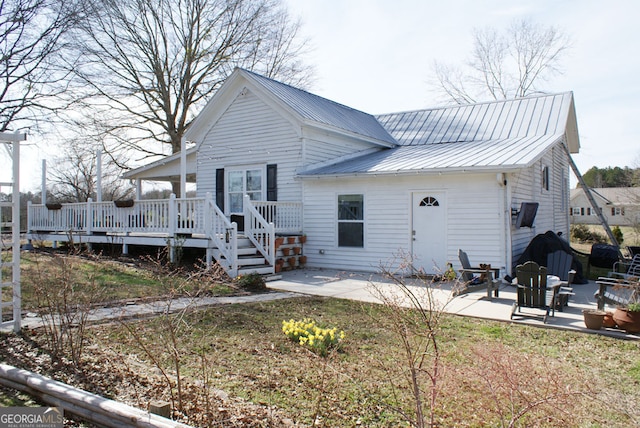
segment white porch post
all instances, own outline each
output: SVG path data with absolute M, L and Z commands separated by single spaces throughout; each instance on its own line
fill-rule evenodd
M 185 199 L 186 195 L 186 177 L 187 173 L 186 150 L 186 139 L 183 137 L 181 140 L 181 144 L 180 167 L 180 197 Z
M 137 178 L 136 181 L 136 200 L 141 200 L 142 194 L 142 180 L 141 178 Z
M 96 150 L 97 167 L 96 171 L 97 179 L 96 198 L 97 202 L 102 202 L 102 154 L 101 150 Z
M 47 202 L 47 198 L 46 179 L 46 161 L 44 158 L 42 161 L 42 167 L 41 188 L 41 201 L 44 206 Z

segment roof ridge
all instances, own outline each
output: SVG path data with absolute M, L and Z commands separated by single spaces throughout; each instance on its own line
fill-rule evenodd
M 427 111 L 433 111 L 442 110 L 465 107 L 469 107 L 483 105 L 512 102 L 540 98 L 552 97 L 562 95 L 571 94 L 573 91 L 563 91 L 565 92 L 552 93 L 521 97 L 498 100 L 491 100 L 465 104 L 452 104 L 440 106 L 428 107 L 421 109 L 406 110 L 402 111 L 384 113 L 380 114 L 375 114 L 374 117 L 388 116 L 393 115 L 422 112 Z

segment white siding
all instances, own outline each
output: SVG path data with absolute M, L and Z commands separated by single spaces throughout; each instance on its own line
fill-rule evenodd
M 226 167 L 251 164 L 278 164 L 278 199 L 282 201 L 301 201 L 301 183 L 293 179 L 296 169 L 300 167 L 302 146 L 300 139 L 293 125 L 247 89 L 238 96 L 205 137 L 198 153 L 197 170 L 197 187 L 199 196 L 209 192 L 215 195 L 215 169 Z
M 513 262 L 514 264 L 532 239 L 538 234 L 542 234 L 550 230 L 554 232 L 563 232 L 567 237 L 569 232 L 569 221 L 568 202 L 562 200 L 563 196 L 568 199 L 569 168 L 565 153 L 561 147 L 556 146 L 543 156 L 541 160 L 535 163 L 532 167 L 512 175 L 511 181 L 512 191 L 511 207 L 519 210 L 521 202 L 538 202 L 539 206 L 533 228 L 512 228 L 512 248 Z M 543 169 L 546 165 L 549 169 L 549 190 L 543 189 Z M 565 191 L 561 190 L 564 185 Z
M 304 230 L 308 237 L 305 249 L 309 266 L 350 270 L 377 271 L 382 263 L 386 265 L 401 251 L 406 253 L 411 251 L 411 230 L 412 192 L 446 192 L 447 209 L 447 248 L 443 248 L 447 260 L 459 269 L 458 249 L 466 250 L 473 263 L 490 263 L 496 267 L 504 268 L 506 261 L 503 227 L 504 221 L 504 188 L 499 185 L 495 174 L 469 174 L 456 176 L 396 177 L 342 178 L 304 181 Z M 337 194 L 363 194 L 365 207 L 365 248 L 339 248 L 337 242 Z

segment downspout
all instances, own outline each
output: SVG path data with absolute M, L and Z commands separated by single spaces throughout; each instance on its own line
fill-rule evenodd
M 504 243 L 504 248 L 505 254 L 504 254 L 506 266 L 505 267 L 505 274 L 511 275 L 513 263 L 512 258 L 512 244 L 511 221 L 511 189 L 510 176 L 504 173 L 503 174 L 503 199 L 504 227 L 505 236 Z

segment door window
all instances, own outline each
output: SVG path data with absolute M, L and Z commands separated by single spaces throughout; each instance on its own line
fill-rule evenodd
M 241 214 L 243 211 L 243 195 L 248 194 L 251 200 L 263 200 L 263 181 L 264 172 L 262 168 L 253 168 L 251 169 L 233 170 L 228 172 L 227 181 L 227 192 L 229 204 L 228 205 L 230 214 Z

